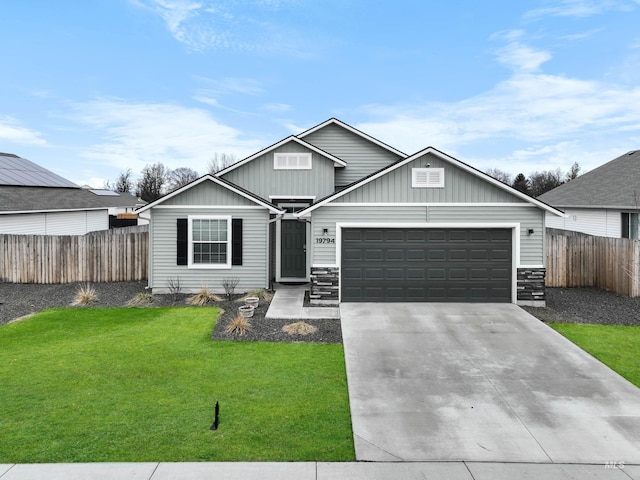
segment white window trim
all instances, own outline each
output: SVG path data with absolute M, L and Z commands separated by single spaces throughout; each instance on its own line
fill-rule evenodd
M 412 188 L 444 188 L 444 168 L 412 168 Z M 420 173 L 427 173 L 426 183 L 419 183 L 417 180 L 417 175 Z M 433 179 L 437 174 L 438 183 L 434 182 Z
M 308 152 L 282 152 L 280 153 L 274 153 L 274 170 L 312 170 L 312 154 Z M 289 163 L 289 157 L 296 157 L 296 165 L 290 165 Z M 278 163 L 280 159 L 284 159 L 284 166 Z M 300 159 L 304 159 L 304 162 L 301 166 Z
M 231 269 L 231 243 L 232 227 L 231 216 L 209 215 L 190 215 L 188 218 L 188 268 L 199 269 Z M 227 262 L 223 264 L 208 264 L 194 263 L 193 260 L 193 227 L 192 229 L 193 220 L 222 220 L 227 222 Z

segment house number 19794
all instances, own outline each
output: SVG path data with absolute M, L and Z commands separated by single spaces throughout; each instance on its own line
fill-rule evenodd
M 316 240 L 316 244 L 335 244 L 335 238 L 319 237 L 318 237 L 314 240 Z

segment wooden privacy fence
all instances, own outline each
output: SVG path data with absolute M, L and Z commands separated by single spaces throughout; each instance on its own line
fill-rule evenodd
M 546 287 L 594 287 L 633 297 L 640 296 L 640 241 L 636 240 L 611 238 L 553 229 L 547 229 L 546 236 Z
M 140 226 L 94 232 L 79 236 L 11 235 L 0 235 L 0 281 L 14 283 L 34 283 L 51 284 L 81 282 L 108 282 L 145 280 L 147 276 L 148 252 L 148 226 Z

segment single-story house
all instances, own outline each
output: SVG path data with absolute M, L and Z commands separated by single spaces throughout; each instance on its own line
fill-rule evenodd
M 219 291 L 225 280 L 238 279 L 238 291 L 271 287 L 274 282 L 311 282 L 311 300 L 320 304 L 363 301 L 504 302 L 541 305 L 544 301 L 545 248 L 544 241 L 544 214 L 562 216 L 562 212 L 512 188 L 474 168 L 430 146 L 410 156 L 334 118 L 300 134 L 286 138 L 214 174 L 204 176 L 137 210 L 150 216 L 149 285 L 155 293 L 168 293 L 172 283 L 179 279 L 184 292 L 194 292 L 205 286 Z
M 146 203 L 128 193 L 119 193 L 101 189 L 92 189 L 82 188 L 58 175 L 28 160 L 10 153 L 0 153 L 0 234 L 73 235 L 81 235 L 93 231 L 109 229 L 109 214 L 116 216 L 118 213 L 131 212 Z
M 598 236 L 636 239 L 640 238 L 638 216 L 640 212 L 640 150 L 626 153 L 538 197 L 542 201 L 564 211 L 566 216 L 547 215 L 546 222 L 547 227 L 580 232 Z

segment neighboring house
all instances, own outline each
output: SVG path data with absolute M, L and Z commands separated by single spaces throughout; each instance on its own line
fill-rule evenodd
M 538 199 L 565 212 L 565 216 L 547 215 L 546 222 L 547 227 L 580 232 L 598 236 L 639 239 L 638 216 L 640 212 L 640 151 L 631 151 L 538 197 Z
M 85 234 L 92 231 L 109 229 L 109 210 L 115 215 L 120 212 L 130 212 L 145 204 L 133 195 L 99 190 L 84 189 L 52 172 L 30 161 L 12 154 L 0 153 L 0 234 L 78 235 Z
M 367 301 L 516 302 L 520 304 L 540 304 L 544 302 L 544 213 L 561 216 L 560 212 L 431 147 L 409 156 L 336 119 L 331 119 L 305 132 L 285 139 L 213 175 L 206 175 L 138 210 L 150 215 L 149 286 L 157 293 L 167 293 L 177 279 L 185 292 L 193 292 L 205 286 L 219 291 L 225 280 L 238 279 L 238 291 L 270 287 L 273 282 L 312 282 L 311 300 L 316 302 Z

